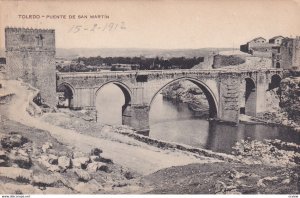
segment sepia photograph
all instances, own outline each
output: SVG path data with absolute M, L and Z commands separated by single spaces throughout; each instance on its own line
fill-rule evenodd
M 274 195 L 292 198 L 299 198 L 300 190 L 300 0 L 198 0 L 181 1 L 177 0 L 86 0 L 43 0 L 0 0 L 0 197 L 9 197 L 45 195 L 172 195 L 252 195 Z

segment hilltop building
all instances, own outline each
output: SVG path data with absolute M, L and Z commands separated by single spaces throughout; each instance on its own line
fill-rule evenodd
M 240 46 L 240 51 L 251 54 L 255 56 L 271 58 L 272 57 L 273 47 L 279 46 L 284 38 L 283 36 L 277 36 L 272 38 L 268 41 L 264 38 L 262 37 L 258 37 L 253 39 L 245 44 Z
M 284 38 L 283 36 L 276 36 L 274 37 L 270 39 L 269 38 L 269 43 L 272 44 L 281 45 L 282 41 Z

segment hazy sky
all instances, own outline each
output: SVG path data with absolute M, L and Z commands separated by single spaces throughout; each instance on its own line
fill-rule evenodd
M 115 48 L 192 48 L 215 47 L 236 47 L 258 36 L 269 38 L 276 35 L 293 36 L 300 35 L 300 4 L 298 0 L 253 0 L 249 1 L 243 0 L 204 0 L 196 1 L 192 0 L 182 1 L 161 0 L 149 1 L 120 0 L 116 1 L 45 1 L 41 2 L 35 1 L 6 1 L 0 0 L 0 39 L 1 47 L 4 47 L 4 27 L 8 26 L 19 27 L 46 28 L 52 28 L 56 30 L 56 47 L 63 48 L 102 48 L 106 47 Z M 28 19 L 20 18 L 19 15 L 39 15 L 41 19 Z M 67 19 L 49 19 L 46 15 L 66 15 Z M 90 15 L 107 15 L 110 19 L 90 19 Z M 89 19 L 78 19 L 78 15 L 87 15 Z M 76 15 L 76 19 L 68 19 L 69 15 Z M 109 28 L 109 24 L 113 24 L 110 32 Z M 79 29 L 71 28 L 79 25 Z

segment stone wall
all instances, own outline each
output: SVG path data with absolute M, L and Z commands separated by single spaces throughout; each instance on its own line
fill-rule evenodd
M 261 51 L 255 51 L 255 49 L 252 53 L 253 56 L 261 57 L 270 58 L 272 57 L 272 52 L 270 51 L 263 51 L 265 52 Z
M 213 64 L 212 66 L 214 69 L 223 67 L 227 66 L 231 66 L 238 65 L 245 63 L 245 60 L 242 58 L 238 56 L 232 55 L 228 56 L 222 55 L 215 55 L 213 58 Z
M 300 37 L 293 39 L 290 38 L 284 39 L 282 44 L 280 47 L 280 53 L 281 63 L 281 68 L 286 69 L 300 70 Z M 273 64 L 275 64 L 274 62 Z

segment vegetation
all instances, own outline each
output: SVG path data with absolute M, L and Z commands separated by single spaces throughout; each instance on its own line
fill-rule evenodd
M 203 57 L 186 58 L 184 57 L 174 57 L 169 59 L 165 59 L 161 57 L 152 58 L 136 57 L 104 57 L 99 56 L 95 57 L 79 57 L 78 59 L 74 60 L 72 64 L 65 66 L 58 65 L 57 70 L 61 72 L 78 72 L 95 71 L 103 66 L 110 66 L 111 71 L 116 69 L 114 65 L 118 64 L 137 65 L 141 70 L 160 69 L 189 69 L 203 61 Z
M 217 55 L 220 57 L 221 61 L 221 66 L 228 66 L 237 65 L 245 63 L 245 60 L 243 58 L 233 55 L 226 56 L 224 55 Z

